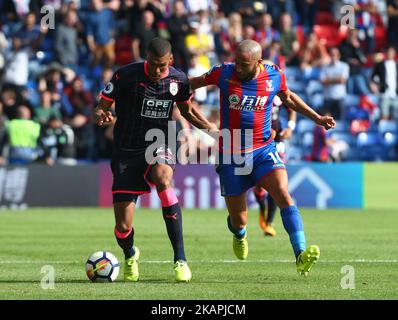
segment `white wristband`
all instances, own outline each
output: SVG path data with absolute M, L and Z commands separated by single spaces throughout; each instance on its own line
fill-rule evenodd
M 296 122 L 291 120 L 289 121 L 288 122 L 288 127 L 292 129 L 292 131 L 294 131 L 296 126 Z

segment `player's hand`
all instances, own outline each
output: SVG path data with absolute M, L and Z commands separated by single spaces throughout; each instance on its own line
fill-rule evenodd
M 94 120 L 95 123 L 100 126 L 109 124 L 113 123 L 114 118 L 113 117 L 112 113 L 109 111 L 105 111 L 101 109 L 95 109 L 93 116 Z
M 290 128 L 286 128 L 284 129 L 279 133 L 279 137 L 283 140 L 289 140 L 292 136 L 292 129 Z
M 211 127 L 208 133 L 211 137 L 217 141 L 218 141 L 218 140 L 220 136 L 220 130 L 219 130 L 217 125 L 215 123 L 211 123 Z
M 316 122 L 317 124 L 322 126 L 327 130 L 334 128 L 335 128 L 336 124 L 334 118 L 330 116 L 321 116 Z

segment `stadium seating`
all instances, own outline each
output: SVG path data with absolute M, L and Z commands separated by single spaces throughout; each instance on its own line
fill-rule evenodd
M 348 133 L 350 128 L 350 124 L 347 121 L 343 120 L 336 120 L 336 126 L 334 130 L 336 132 L 346 132 Z
M 313 133 L 313 132 L 315 125 L 313 121 L 307 119 L 303 119 L 299 121 L 297 126 L 297 130 L 300 135 L 304 135 L 303 134 L 308 132 Z
M 378 127 L 378 129 L 379 133 L 383 134 L 387 132 L 396 133 L 398 132 L 398 126 L 397 121 L 391 120 L 380 120 Z

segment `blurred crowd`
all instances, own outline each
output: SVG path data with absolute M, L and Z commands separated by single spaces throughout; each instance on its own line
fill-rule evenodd
M 263 49 L 263 58 L 269 60 L 283 68 L 286 74 L 288 86 L 319 112 L 332 114 L 338 121 L 335 137 L 328 137 L 317 128 L 309 126 L 301 116 L 291 143 L 290 158 L 323 161 L 351 159 L 368 160 L 396 160 L 398 108 L 398 72 L 397 61 L 398 39 L 398 0 L 264 0 L 260 1 L 190 0 L 0 0 L 0 164 L 41 161 L 50 165 L 57 163 L 73 164 L 79 161 L 96 161 L 110 157 L 112 145 L 112 127 L 101 128 L 93 125 L 90 115 L 98 100 L 98 94 L 119 66 L 145 59 L 145 47 L 154 36 L 168 38 L 173 46 L 174 66 L 193 76 L 201 75 L 213 65 L 225 61 L 233 61 L 235 49 L 241 40 L 250 39 L 258 41 Z M 216 124 L 219 120 L 218 91 L 212 87 L 196 90 L 193 102 Z M 213 143 L 195 132 L 187 138 L 190 150 L 207 148 Z M 368 159 L 370 152 L 357 152 L 372 146 L 378 156 Z M 175 119 L 181 123 L 181 127 L 189 127 L 175 111 Z M 320 141 L 327 153 L 318 158 Z M 48 28 L 52 10 L 54 14 L 54 28 Z M 355 9 L 353 20 L 345 4 Z

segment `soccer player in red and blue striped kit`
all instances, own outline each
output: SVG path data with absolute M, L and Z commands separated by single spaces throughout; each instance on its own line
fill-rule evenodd
M 320 115 L 311 108 L 299 97 L 287 88 L 284 74 L 278 67 L 265 64 L 261 60 L 262 52 L 261 46 L 254 40 L 245 40 L 240 43 L 236 52 L 235 63 L 224 63 L 214 67 L 208 72 L 202 76 L 190 79 L 192 89 L 214 84 L 220 88 L 221 136 L 219 146 L 219 164 L 217 170 L 220 178 L 221 194 L 224 196 L 229 213 L 227 220 L 228 228 L 233 234 L 233 249 L 237 258 L 243 260 L 247 258 L 248 252 L 247 231 L 246 233 L 247 215 L 246 191 L 255 185 L 259 185 L 268 191 L 280 209 L 284 227 L 289 235 L 296 259 L 297 272 L 306 276 L 320 255 L 320 249 L 313 244 L 307 248 L 301 216 L 288 191 L 288 179 L 284 164 L 276 149 L 274 141 L 275 134 L 271 127 L 272 102 L 276 94 L 281 99 L 284 105 L 308 117 L 318 124 L 328 129 L 335 127 L 335 122 L 332 117 Z M 234 157 L 237 153 L 241 157 Z

